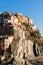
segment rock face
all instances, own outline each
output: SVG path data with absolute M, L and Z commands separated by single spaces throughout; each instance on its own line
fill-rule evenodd
M 7 48 L 5 49 L 4 54 L 3 54 L 5 58 L 4 58 L 4 60 L 2 60 L 2 62 L 4 61 L 5 62 L 5 59 L 8 59 L 9 60 L 9 56 L 11 58 L 13 57 L 15 60 L 14 60 L 14 63 L 13 63 L 14 65 L 32 65 L 30 62 L 25 60 L 26 59 L 34 58 L 38 56 L 41 55 L 41 52 L 43 52 L 42 50 L 43 40 L 42 37 L 38 29 L 37 28 L 33 23 L 32 19 L 26 16 L 24 16 L 21 14 L 20 13 L 16 13 L 16 14 L 11 14 L 12 13 L 4 12 L 4 13 L 0 13 L 0 20 L 1 20 L 1 17 L 3 15 L 3 22 L 4 22 L 4 24 L 8 22 L 8 23 L 11 23 L 13 25 L 13 28 L 14 28 L 14 35 L 11 36 L 8 36 L 8 39 L 4 39 L 7 40 L 5 42 L 8 41 L 8 43 L 4 43 L 8 45 Z M 11 31 L 12 32 L 12 31 Z M 11 33 L 12 34 L 12 33 Z M 6 46 L 5 46 L 6 47 Z M 6 60 L 7 61 L 7 60 Z M 9 61 L 8 61 L 9 62 Z M 7 62 L 6 63 L 7 63 Z M 11 64 L 12 65 L 12 64 Z

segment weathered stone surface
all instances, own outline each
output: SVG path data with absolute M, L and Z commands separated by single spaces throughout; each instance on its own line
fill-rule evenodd
M 5 15 L 7 18 L 5 18 L 3 17 L 3 21 L 4 23 L 9 22 L 12 23 L 13 26 L 14 26 L 14 36 L 9 36 L 9 38 L 7 40 L 5 39 L 7 41 L 9 42 L 9 44 L 7 43 L 8 45 L 7 49 L 4 52 L 5 59 L 2 62 L 6 62 L 7 63 L 6 56 L 8 60 L 11 60 L 12 58 L 14 58 L 13 65 L 36 65 L 31 63 L 31 62 L 25 60 L 25 59 L 35 58 L 36 57 L 34 53 L 34 50 L 36 54 L 38 53 L 38 56 L 41 55 L 41 50 L 42 50 L 42 48 L 41 45 L 43 45 L 42 43 L 43 43 L 43 40 L 41 35 L 38 29 L 37 29 L 37 27 L 33 24 L 32 19 L 25 16 L 24 16 L 18 13 L 18 14 L 11 14 L 11 13 L 4 12 L 3 15 Z M 36 46 L 34 47 L 33 45 L 36 43 Z M 39 45 L 37 46 L 37 44 Z M 39 47 L 41 48 L 39 49 Z M 10 16 L 10 19 L 9 19 Z M 39 54 L 38 51 L 39 51 Z M 13 55 L 11 56 L 11 55 Z M 1 13 L 2 14 L 2 13 Z M 8 16 L 7 15 L 8 15 Z M 37 52 L 36 52 L 37 51 Z M 42 51 L 43 52 L 43 51 Z M 13 57 L 12 57 L 13 56 Z M 9 61 L 8 62 L 9 62 Z

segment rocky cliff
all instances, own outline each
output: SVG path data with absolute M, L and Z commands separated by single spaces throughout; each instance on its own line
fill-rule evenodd
M 5 23 L 10 22 L 14 27 L 14 35 L 12 37 L 14 38 L 12 39 L 10 35 L 10 40 L 8 40 L 12 42 L 10 44 L 6 50 L 5 49 L 3 56 L 4 54 L 4 61 L 2 56 L 2 60 L 1 60 L 4 65 L 5 61 L 7 63 L 8 62 L 9 64 L 10 58 L 12 59 L 13 57 L 14 61 L 15 62 L 12 61 L 14 65 L 32 65 L 32 63 L 28 61 L 24 60 L 26 59 L 30 60 L 28 59 L 33 58 L 43 55 L 43 50 L 42 52 L 43 46 L 42 47 L 43 43 L 43 37 L 42 37 L 40 32 L 36 26 L 35 24 L 34 26 L 32 19 L 26 16 L 24 16 L 20 13 L 12 14 L 7 12 L 1 13 L 0 14 L 0 19 L 3 14 L 3 22 Z M 11 62 L 10 64 L 12 65 Z M 12 32 L 12 31 L 11 30 L 11 32 Z M 11 40 L 12 40 L 13 41 L 11 41 Z M 33 62 L 33 64 L 34 64 L 34 63 Z

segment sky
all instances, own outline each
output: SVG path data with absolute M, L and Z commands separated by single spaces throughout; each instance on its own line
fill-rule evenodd
M 43 0 L 0 0 L 0 12 L 5 12 L 6 11 L 12 13 L 21 13 L 25 16 L 31 17 L 33 20 L 33 22 L 37 27 L 40 31 L 43 36 Z

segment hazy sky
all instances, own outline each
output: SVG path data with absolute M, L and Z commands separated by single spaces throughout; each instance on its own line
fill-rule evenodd
M 0 12 L 9 11 L 7 12 L 15 13 L 19 12 L 26 16 L 31 17 L 32 18 L 34 23 L 40 31 L 43 36 L 43 0 L 0 0 Z

